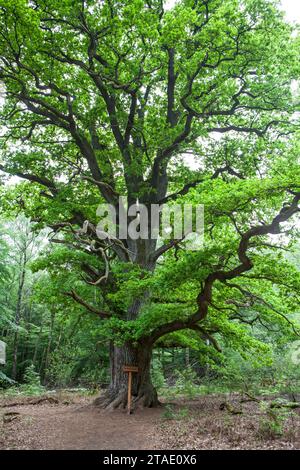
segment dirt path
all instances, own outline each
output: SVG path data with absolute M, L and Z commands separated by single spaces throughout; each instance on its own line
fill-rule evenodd
M 300 408 L 287 413 L 282 426 L 279 411 L 278 422 L 264 412 L 259 403 L 253 401 L 242 403 L 239 395 L 228 396 L 214 395 L 201 396 L 193 400 L 180 399 L 165 408 L 137 410 L 133 415 L 127 416 L 125 409 L 112 412 L 104 411 L 91 406 L 93 398 L 67 395 L 59 395 L 53 399 L 53 403 L 45 402 L 34 404 L 17 405 L 13 403 L 25 398 L 0 400 L 0 449 L 78 449 L 101 450 L 202 449 L 300 449 Z M 225 401 L 230 403 L 229 411 L 223 406 Z M 231 414 L 230 407 L 239 412 Z
M 151 436 L 155 435 L 154 430 L 161 413 L 161 409 L 151 410 L 137 410 L 135 414 L 128 416 L 125 411 L 109 412 L 93 408 L 87 405 L 87 399 L 77 399 L 71 404 L 46 404 L 9 407 L 1 410 L 1 414 L 12 412 L 20 413 L 10 422 L 2 422 L 2 430 L 0 427 L 0 449 L 87 449 L 92 450 L 115 449 L 125 450 L 138 449 L 152 449 Z M 10 420 L 10 414 L 6 419 Z

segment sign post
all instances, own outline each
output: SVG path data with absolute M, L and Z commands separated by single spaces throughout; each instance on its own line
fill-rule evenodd
M 136 373 L 139 371 L 138 367 L 134 366 L 123 365 L 123 372 L 128 373 L 128 395 L 127 404 L 128 414 L 132 413 L 131 412 L 131 398 L 132 380 L 132 373 Z

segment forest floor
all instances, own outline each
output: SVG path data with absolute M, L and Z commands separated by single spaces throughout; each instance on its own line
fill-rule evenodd
M 261 403 L 253 401 L 241 402 L 241 396 L 237 394 L 227 395 L 211 395 L 201 396 L 191 400 L 180 398 L 157 409 L 136 410 L 134 414 L 128 416 L 125 410 L 110 412 L 95 408 L 91 405 L 93 398 L 89 396 L 82 396 L 72 393 L 60 392 L 53 395 L 37 397 L 0 398 L 0 449 L 93 449 L 97 450 L 178 449 L 300 449 L 300 409 L 291 411 L 277 410 L 270 414 Z M 264 398 L 265 405 L 269 404 L 268 399 Z

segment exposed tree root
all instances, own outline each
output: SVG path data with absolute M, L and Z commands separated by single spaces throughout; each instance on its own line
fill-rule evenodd
M 108 410 L 123 409 L 127 407 L 127 390 L 122 390 L 116 393 L 112 392 L 108 390 L 103 395 L 99 397 L 94 401 L 94 405 L 98 407 L 103 408 Z M 160 403 L 157 397 L 157 394 L 154 388 L 151 387 L 146 390 L 140 392 L 137 396 L 133 396 L 132 399 L 131 406 L 133 411 L 138 408 L 143 407 L 143 408 L 147 407 L 148 408 L 160 406 Z
M 134 409 L 141 407 L 146 408 L 144 407 L 150 408 L 160 406 L 161 404 L 158 399 L 156 390 L 152 387 L 150 387 L 145 390 L 141 390 L 139 394 L 137 396 L 133 397 L 132 404 Z
M 117 393 L 109 390 L 107 390 L 104 394 L 94 400 L 94 405 L 101 408 L 107 409 L 111 409 L 111 410 L 119 408 L 125 408 L 125 407 L 127 403 L 127 395 L 126 391 L 121 391 Z

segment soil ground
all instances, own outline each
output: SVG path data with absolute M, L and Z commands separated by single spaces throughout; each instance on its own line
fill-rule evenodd
M 273 421 L 262 408 L 259 403 L 251 401 L 242 404 L 240 395 L 228 396 L 214 395 L 202 396 L 192 400 L 181 399 L 157 409 L 136 410 L 134 414 L 128 416 L 124 410 L 118 410 L 111 412 L 95 408 L 91 405 L 93 398 L 61 393 L 53 396 L 55 402 L 42 401 L 38 404 L 29 403 L 36 398 L 23 399 L 25 397 L 0 399 L 0 449 L 92 449 L 96 450 L 179 449 L 300 449 L 300 410 L 296 409 L 285 417 L 281 435 L 273 434 Z M 224 401 L 230 404 L 230 411 L 223 406 Z

